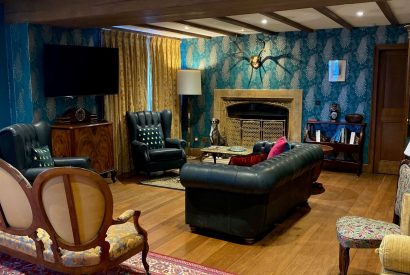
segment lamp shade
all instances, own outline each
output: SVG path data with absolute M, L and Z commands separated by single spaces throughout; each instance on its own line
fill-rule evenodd
M 199 70 L 178 70 L 177 73 L 177 88 L 178 94 L 183 95 L 201 95 L 201 71 Z
M 410 157 L 410 142 L 409 142 L 404 152 L 404 156 L 405 155 L 409 157 Z

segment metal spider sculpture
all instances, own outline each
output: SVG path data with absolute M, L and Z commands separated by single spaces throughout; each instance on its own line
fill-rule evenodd
M 266 74 L 266 70 L 264 67 L 264 63 L 269 60 L 274 62 L 288 73 L 290 73 L 283 65 L 279 63 L 279 59 L 289 57 L 289 54 L 283 54 L 276 56 L 267 56 L 263 57 L 262 55 L 265 51 L 266 42 L 270 40 L 270 38 L 264 38 L 266 37 L 261 38 L 257 35 L 257 40 L 262 43 L 262 48 L 257 55 L 245 56 L 245 51 L 241 49 L 236 39 L 233 42 L 236 47 L 239 51 L 230 55 L 239 59 L 230 69 L 231 70 L 241 62 L 246 61 L 252 68 L 251 74 L 249 79 L 248 86 L 249 87 L 253 77 L 254 70 L 259 70 L 260 81 L 262 81 L 262 71 L 258 69 L 262 68 Z

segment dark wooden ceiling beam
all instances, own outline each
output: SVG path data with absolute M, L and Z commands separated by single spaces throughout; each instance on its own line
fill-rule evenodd
M 227 17 L 217 17 L 216 20 L 238 26 L 248 29 L 271 35 L 274 35 L 278 33 L 276 32 L 274 32 L 257 26 L 240 21 Z
M 228 31 L 217 28 L 212 27 L 188 21 L 180 20 L 182 21 L 176 21 L 176 23 L 177 23 L 200 29 L 217 33 L 224 35 L 231 36 L 235 36 L 239 34 L 237 33 Z
M 315 9 L 319 12 L 326 16 L 337 23 L 346 28 L 350 30 L 354 27 L 353 26 L 335 13 L 326 7 L 316 7 Z
M 145 28 L 162 31 L 164 31 L 176 33 L 199 38 L 211 39 L 212 37 L 195 33 L 184 31 L 173 29 L 155 25 L 147 24 L 139 24 L 134 26 Z
M 261 14 L 267 17 L 275 20 L 290 26 L 305 32 L 313 32 L 313 29 L 312 29 L 301 24 L 290 19 L 280 15 L 276 13 L 266 12 L 262 13 Z
M 279 0 L 272 1 L 260 0 L 179 0 L 172 1 L 156 0 L 75 0 L 67 1 L 45 0 L 5 0 L 5 18 L 8 23 L 18 23 L 25 22 L 72 27 L 106 27 L 122 25 L 130 25 L 160 22 L 169 22 L 193 19 L 221 17 L 235 15 L 257 13 L 263 10 L 276 11 L 319 7 L 368 2 L 369 0 Z
M 377 4 L 385 16 L 392 25 L 396 25 L 400 24 L 390 7 L 387 1 L 376 1 Z

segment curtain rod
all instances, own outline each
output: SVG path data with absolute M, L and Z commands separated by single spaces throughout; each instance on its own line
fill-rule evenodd
M 135 30 L 126 29 L 122 28 L 114 27 L 110 27 L 112 28 L 101 28 L 104 30 L 113 31 L 121 31 L 135 33 L 144 35 L 149 36 L 153 36 L 165 38 L 179 40 L 181 40 L 181 38 L 178 38 L 161 35 L 148 33 L 146 32 Z

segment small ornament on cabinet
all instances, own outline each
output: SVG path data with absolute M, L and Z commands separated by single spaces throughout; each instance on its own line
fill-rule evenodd
M 336 122 L 339 116 L 340 110 L 339 105 L 336 103 L 332 103 L 329 109 L 329 115 L 331 122 Z

